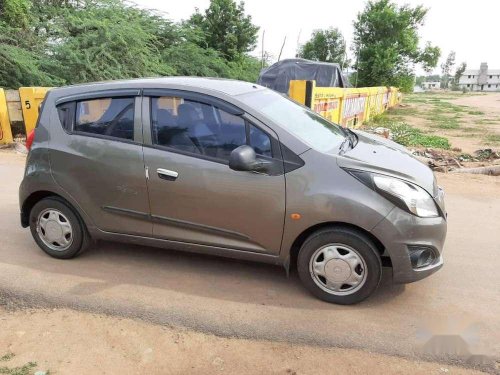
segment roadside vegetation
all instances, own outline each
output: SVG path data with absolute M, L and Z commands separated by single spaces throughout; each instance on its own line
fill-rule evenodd
M 255 51 L 260 34 L 264 45 L 264 33 L 245 11 L 244 2 L 235 0 L 211 0 L 206 10 L 194 9 L 190 17 L 178 22 L 171 21 L 165 13 L 138 6 L 127 0 L 0 0 L 0 87 L 16 89 L 21 86 L 56 86 L 86 82 L 127 78 L 182 75 L 220 77 L 256 82 L 261 69 L 281 57 L 281 52 Z M 334 27 L 314 30 L 309 40 L 297 47 L 297 55 L 308 59 L 338 63 L 344 68 L 353 67 L 357 74 L 350 76 L 357 86 L 396 86 L 405 92 L 411 92 L 414 84 L 414 68 L 417 64 L 427 70 L 436 67 L 441 50 L 427 41 L 424 48 L 420 48 L 419 30 L 423 25 L 428 10 L 422 6 L 398 5 L 390 0 L 369 0 L 353 22 L 354 42 L 348 46 L 340 30 Z M 349 58 L 348 50 L 355 51 L 356 58 Z
M 244 4 L 229 0 L 212 0 L 204 13 L 194 9 L 190 18 L 178 23 L 169 20 L 164 13 L 141 8 L 130 2 L 118 0 L 1 0 L 0 5 L 0 87 L 16 89 L 21 86 L 52 86 L 104 80 L 156 76 L 183 75 L 225 77 L 255 82 L 261 69 L 261 60 L 248 55 L 255 48 L 259 29 L 245 13 Z
M 37 367 L 37 363 L 33 362 L 29 362 L 21 366 L 17 366 L 11 367 L 3 364 L 11 360 L 16 356 L 12 353 L 7 353 L 0 357 L 0 374 L 5 375 L 27 375 L 32 374 L 34 369 Z M 46 371 L 42 372 L 46 375 L 50 374 Z
M 389 129 L 395 142 L 407 147 L 424 147 L 446 149 L 450 149 L 450 144 L 447 138 L 423 133 L 420 129 L 414 127 L 396 117 L 390 116 L 386 114 L 378 115 L 367 125 L 370 127 L 381 127 Z
M 476 96 L 484 96 L 489 94 L 479 93 L 441 92 L 425 92 L 405 95 L 401 106 L 393 109 L 375 118 L 367 127 L 384 127 L 390 129 L 393 134 L 395 141 L 409 147 L 423 147 L 449 149 L 459 152 L 472 153 L 477 149 L 490 147 L 494 149 L 500 147 L 500 113 L 488 113 L 475 107 L 461 104 L 458 99 Z

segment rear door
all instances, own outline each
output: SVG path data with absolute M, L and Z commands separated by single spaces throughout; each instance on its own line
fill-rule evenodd
M 285 211 L 285 180 L 282 172 L 283 164 L 276 135 L 262 124 L 251 123 L 248 118 L 219 102 L 212 102 L 207 97 L 172 91 L 161 93 L 151 93 L 144 99 L 143 114 L 145 147 L 144 152 L 145 164 L 149 172 L 148 185 L 154 236 L 175 241 L 262 253 L 278 254 L 281 244 Z M 244 144 L 252 146 L 261 158 L 271 162 L 272 172 L 264 174 L 231 170 L 228 165 L 229 155 L 233 149 Z
M 91 218 L 99 229 L 110 232 L 151 236 L 152 226 L 149 216 L 149 206 L 142 148 L 142 126 L 140 118 L 141 98 L 139 90 L 119 90 L 91 94 L 59 100 L 57 104 L 57 111 L 52 122 L 50 149 L 51 166 L 54 178 L 59 185 L 78 202 L 80 206 Z

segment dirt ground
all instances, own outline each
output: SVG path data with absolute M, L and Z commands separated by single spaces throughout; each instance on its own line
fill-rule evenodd
M 421 129 L 430 134 L 434 134 L 448 138 L 453 148 L 459 149 L 464 153 L 473 154 L 476 150 L 488 148 L 500 149 L 500 93 L 468 93 L 464 94 L 455 92 L 433 92 L 427 93 L 410 94 L 403 99 L 403 106 L 387 113 L 402 117 L 409 124 Z M 451 119 L 454 123 L 439 124 L 439 120 Z M 443 104 L 450 104 L 449 107 Z
M 491 114 L 496 114 L 500 115 L 500 93 L 488 93 L 483 95 L 475 95 L 465 96 L 454 99 L 454 103 L 458 105 L 463 105 L 473 107 L 482 110 Z
M 500 285 L 499 266 L 500 178 L 480 175 L 437 174 L 438 181 L 445 189 L 449 218 L 448 235 L 444 251 L 445 265 L 438 273 L 422 281 L 404 286 L 392 284 L 386 271 L 380 287 L 372 297 L 357 306 L 339 306 L 323 303 L 306 292 L 294 273 L 288 279 L 279 267 L 122 244 L 100 243 L 76 259 L 62 262 L 48 257 L 36 246 L 28 231 L 19 226 L 17 188 L 23 174 L 24 156 L 12 152 L 0 151 L 0 304 L 8 307 L 0 311 L 0 358 L 11 352 L 16 355 L 9 361 L 0 361 L 0 366 L 21 366 L 31 361 L 37 362 L 37 370 L 50 370 L 52 374 L 97 373 L 149 374 L 178 373 L 261 373 L 305 374 L 350 372 L 355 373 L 468 373 L 468 369 L 449 366 L 458 363 L 472 368 L 498 371 L 500 364 L 500 296 L 495 285 Z M 21 305 L 10 306 L 10 301 L 22 300 Z
M 398 373 L 427 374 L 449 373 L 454 374 L 474 374 L 480 372 L 430 362 L 414 361 L 361 351 L 335 348 L 324 348 L 256 340 L 248 340 L 225 338 L 184 330 L 159 326 L 132 320 L 79 312 L 65 309 L 10 311 L 0 309 L 0 357 L 9 352 L 15 355 L 11 360 L 0 362 L 0 366 L 21 366 L 33 360 L 38 364 L 33 370 L 44 371 L 50 370 L 50 374 L 252 374 L 328 374 L 339 373 L 362 374 L 394 374 Z

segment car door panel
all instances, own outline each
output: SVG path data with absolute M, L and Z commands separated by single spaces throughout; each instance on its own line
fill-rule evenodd
M 148 185 L 154 236 L 168 239 L 260 252 L 278 253 L 280 248 L 285 208 L 283 175 L 271 176 L 245 172 L 231 171 L 227 165 L 160 149 L 145 147 L 144 152 L 145 162 L 149 169 L 149 177 Z M 178 173 L 178 177 L 174 180 L 163 179 L 157 174 L 157 169 L 167 169 Z
M 150 100 L 145 96 L 143 104 L 144 160 L 149 172 L 148 187 L 153 227 L 153 236 L 161 238 L 195 244 L 200 244 L 276 255 L 280 252 L 285 210 L 285 179 L 282 173 L 271 175 L 231 170 L 226 162 L 210 157 L 161 146 L 153 145 L 150 112 Z M 158 170 L 166 170 L 175 173 L 177 177 L 158 174 Z
M 136 97 L 134 104 L 135 109 L 134 124 L 134 140 L 126 140 L 90 134 L 75 132 L 70 129 L 64 131 L 55 114 L 54 125 L 55 129 L 51 143 L 50 157 L 52 173 L 55 181 L 78 202 L 99 229 L 110 232 L 141 235 L 152 235 L 152 225 L 149 214 L 149 204 L 144 166 L 142 144 L 135 141 L 142 141 L 142 126 L 140 116 L 140 105 L 141 97 Z M 140 140 L 136 135 L 140 133 Z

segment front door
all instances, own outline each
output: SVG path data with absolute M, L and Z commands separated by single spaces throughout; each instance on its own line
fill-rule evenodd
M 285 181 L 283 173 L 258 174 L 231 170 L 228 165 L 229 155 L 234 148 L 246 144 L 252 146 L 260 157 L 279 167 L 282 163 L 276 136 L 269 129 L 251 124 L 243 116 L 232 114 L 207 101 L 200 101 L 199 96 L 194 99 L 183 93 L 144 98 L 143 107 L 143 122 L 145 143 L 151 142 L 144 149 L 144 161 L 149 173 L 148 186 L 154 237 L 175 241 L 278 255 L 281 244 L 285 211 Z

